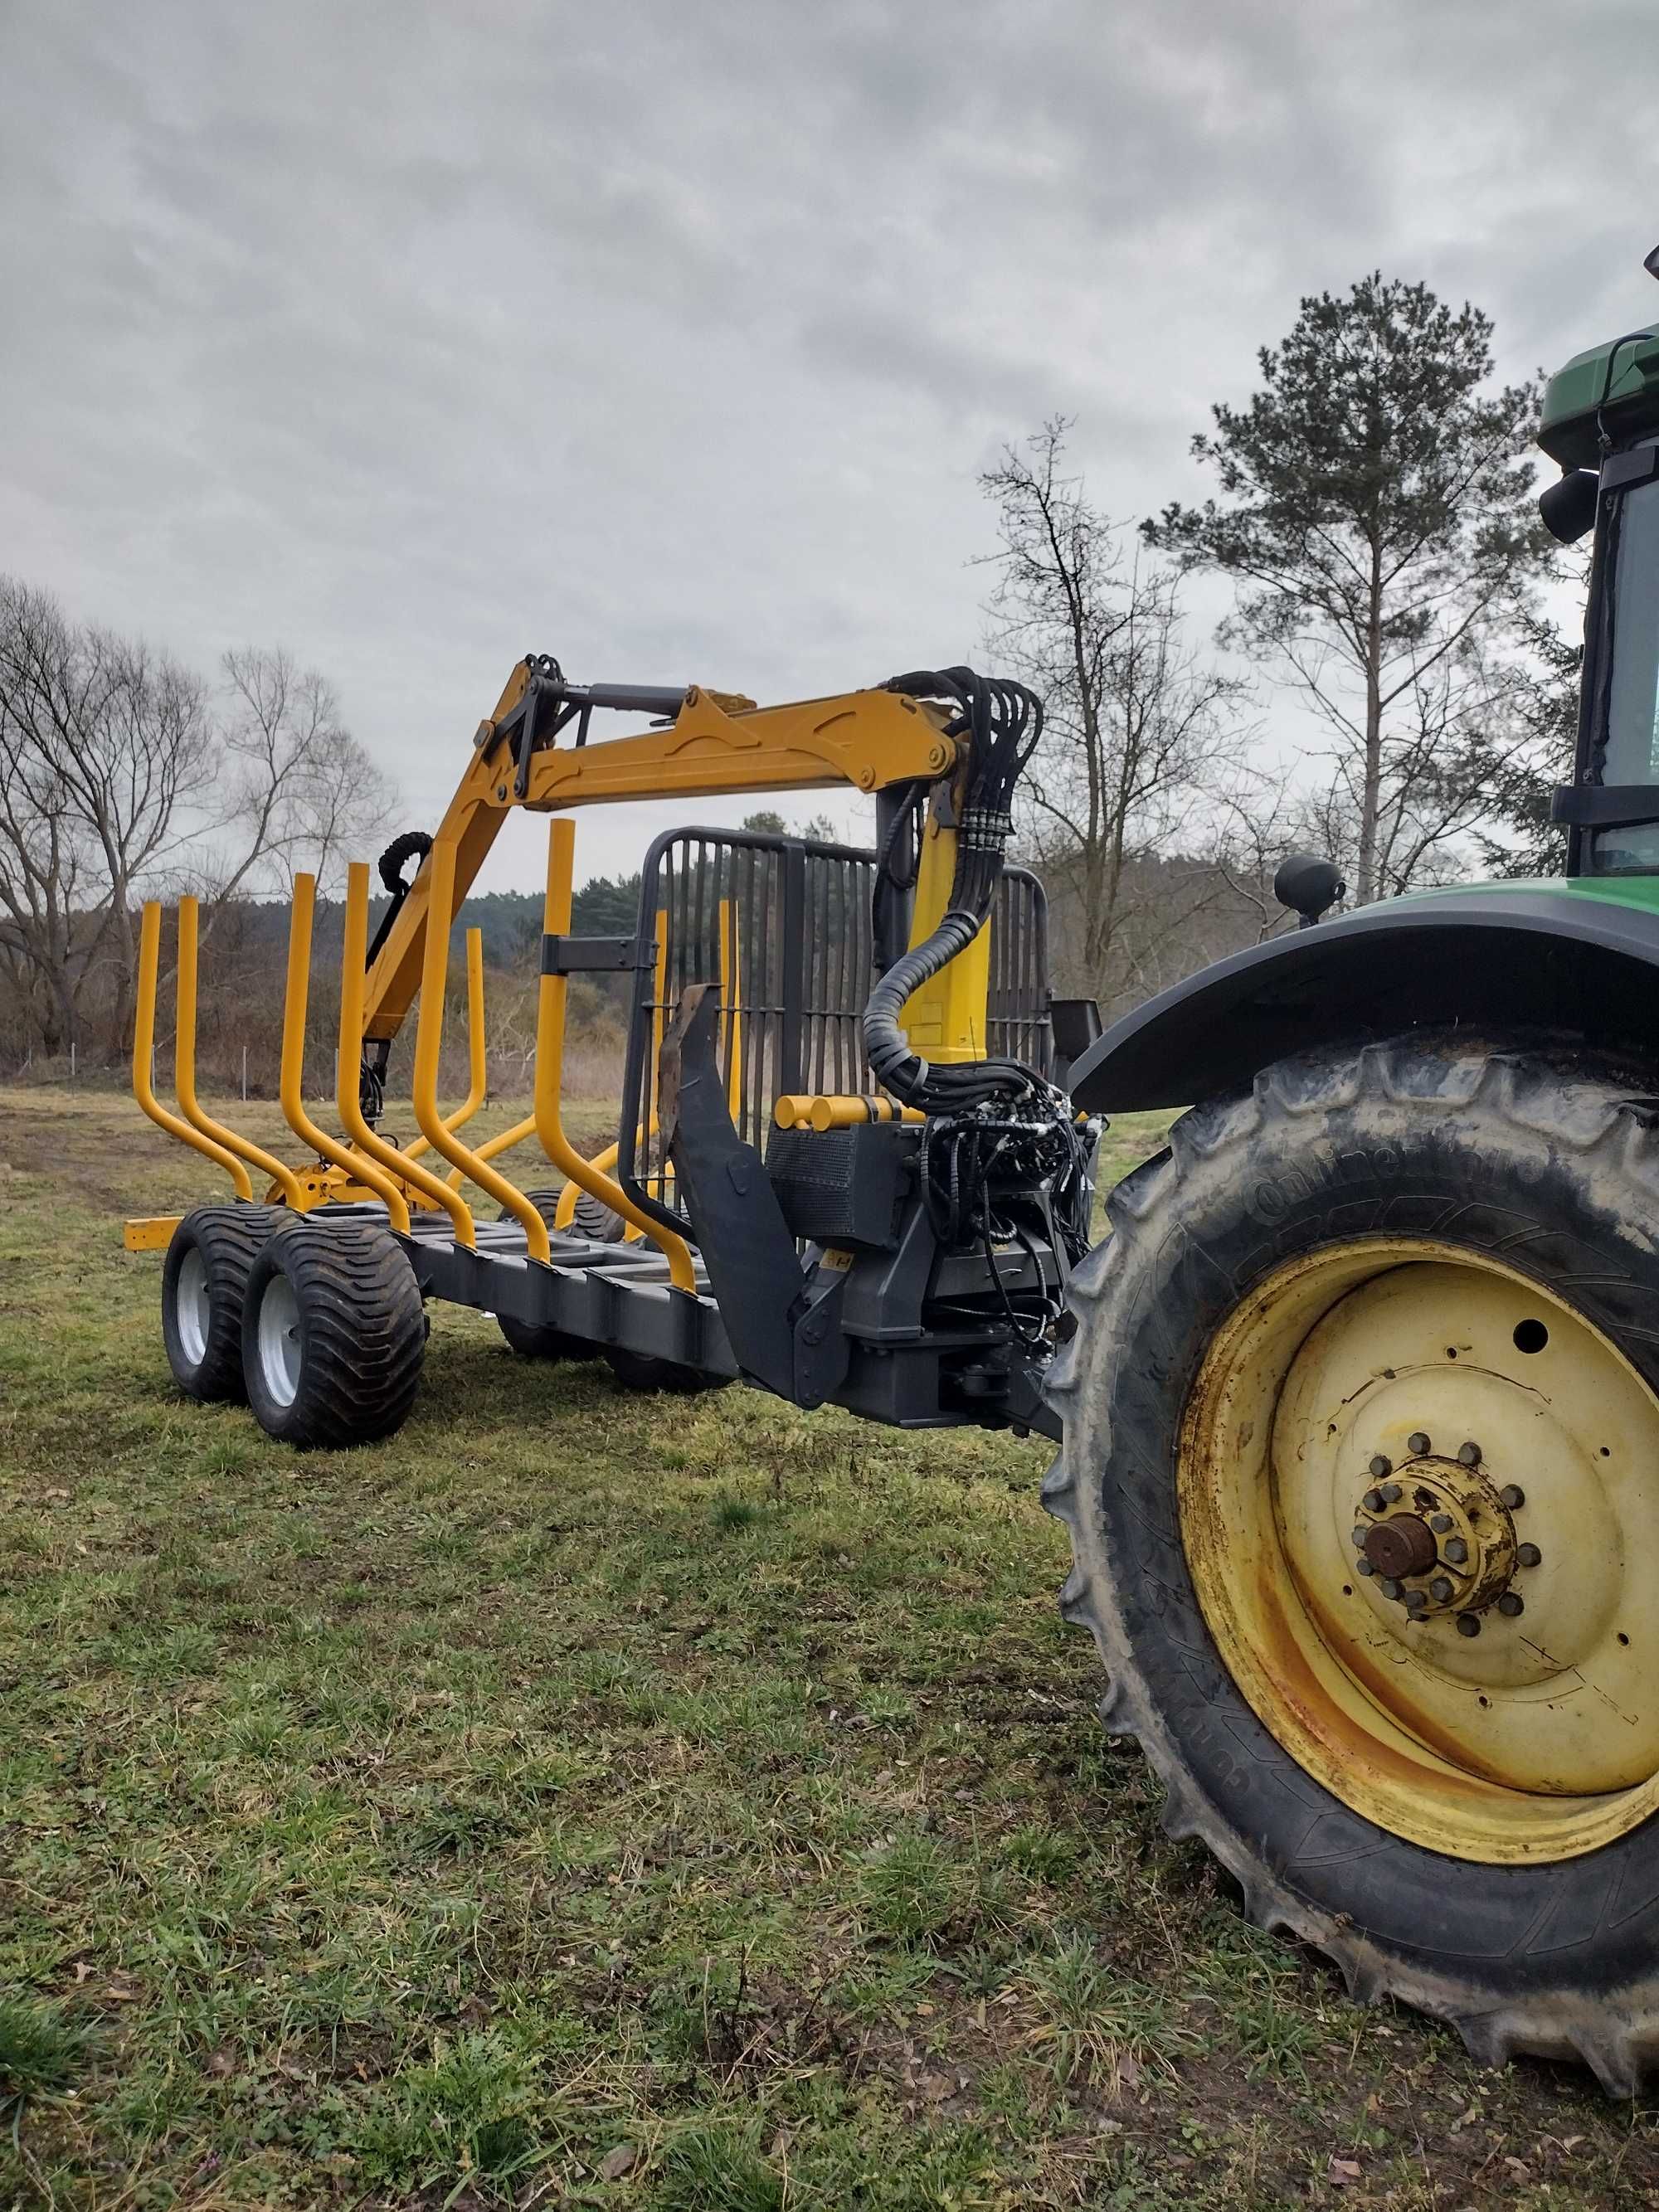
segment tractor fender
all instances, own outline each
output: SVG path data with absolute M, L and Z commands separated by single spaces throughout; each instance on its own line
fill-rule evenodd
M 1416 1027 L 1467 1027 L 1484 1036 L 1550 1033 L 1659 1065 L 1659 881 L 1650 878 L 1516 882 L 1411 894 L 1281 936 L 1214 963 L 1122 1016 L 1072 1066 L 1071 1095 L 1080 1109 L 1108 1112 L 1185 1106 L 1249 1085 L 1262 1067 L 1306 1049 L 1402 1033 Z

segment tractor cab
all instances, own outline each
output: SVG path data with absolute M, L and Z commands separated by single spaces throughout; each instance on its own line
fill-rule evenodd
M 1553 818 L 1567 827 L 1570 877 L 1659 874 L 1659 325 L 1626 334 L 1577 356 L 1548 381 L 1539 443 L 1565 471 L 1540 501 L 1545 525 L 1563 544 L 1594 533 L 1578 738 L 1572 781 L 1556 793 Z

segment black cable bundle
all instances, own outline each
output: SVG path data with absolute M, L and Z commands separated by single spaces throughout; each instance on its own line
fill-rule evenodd
M 957 710 L 946 734 L 967 738 L 967 768 L 959 803 L 956 866 L 947 910 L 925 941 L 899 956 L 877 981 L 861 1018 L 865 1049 L 875 1078 L 893 1097 L 926 1113 L 918 1161 L 922 1199 L 941 1245 L 948 1250 L 981 1249 L 1014 1337 L 1032 1348 L 1044 1340 L 1056 1315 L 1058 1291 L 1015 1310 L 997 1264 L 996 1246 L 1017 1246 L 1036 1260 L 1045 1247 L 1057 1261 L 1060 1282 L 1088 1249 L 1096 1125 L 1079 1123 L 1065 1095 L 1024 1062 L 1000 1058 L 934 1067 L 912 1048 L 899 1024 L 903 1006 L 913 993 L 969 945 L 990 916 L 1010 836 L 1013 792 L 1040 737 L 1043 709 L 1036 696 L 1018 683 L 988 680 L 960 667 L 900 675 L 884 687 L 915 698 L 951 700 Z M 904 793 L 878 857 L 874 923 L 877 945 L 886 941 L 887 902 L 912 887 L 929 786 L 918 783 Z
M 959 818 L 956 864 L 948 908 L 927 939 L 900 957 L 880 979 L 865 1006 L 861 1024 L 866 1056 L 877 1081 L 898 1100 L 929 1113 L 958 1109 L 1047 1088 L 1034 1071 L 1015 1060 L 997 1059 L 935 1068 L 910 1048 L 898 1021 L 908 997 L 970 943 L 990 915 L 1012 825 L 1013 790 L 1040 737 L 1043 709 L 1036 695 L 1017 683 L 982 678 L 967 667 L 908 672 L 890 679 L 884 688 L 911 697 L 951 700 L 957 709 L 946 733 L 968 738 L 968 764 Z M 908 848 L 914 853 L 919 832 L 915 818 L 926 803 L 927 787 L 917 786 L 908 810 L 896 819 L 877 872 L 878 897 L 896 860 L 902 825 L 908 826 Z

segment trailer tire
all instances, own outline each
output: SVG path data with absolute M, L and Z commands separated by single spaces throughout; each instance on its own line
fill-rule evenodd
M 1239 1884 L 1249 1917 L 1326 1952 L 1363 2002 L 1391 1996 L 1454 2025 L 1476 2060 L 1495 2065 L 1518 2053 L 1583 2060 L 1611 2095 L 1630 2097 L 1659 2057 L 1659 1765 L 1652 1750 L 1659 1655 L 1651 1571 L 1659 1522 L 1646 1438 L 1659 1431 L 1659 1255 L 1652 1233 L 1659 1154 L 1652 1073 L 1420 1036 L 1280 1062 L 1257 1077 L 1251 1094 L 1200 1105 L 1174 1125 L 1167 1148 L 1109 1195 L 1110 1234 L 1073 1277 L 1073 1334 L 1056 1358 L 1050 1389 L 1065 1430 L 1043 1501 L 1069 1528 L 1074 1559 L 1060 1609 L 1093 1634 L 1109 1679 L 1100 1715 L 1110 1734 L 1135 1738 L 1166 1790 L 1165 1832 L 1203 1843 Z M 1471 1500 L 1503 1480 L 1482 1544 L 1510 1545 L 1503 1604 L 1473 1582 L 1450 1605 L 1443 1569 L 1438 1613 L 1406 1613 L 1396 1569 L 1361 1568 L 1364 1516 L 1394 1511 L 1381 1489 L 1384 1465 L 1402 1513 L 1444 1531 L 1433 1485 L 1461 1467 Z M 1571 1757 L 1611 1761 L 1606 1791 L 1551 1763 L 1573 1729 Z M 1622 1738 L 1596 1732 L 1629 1681 Z M 1402 1723 L 1456 1708 L 1449 1734 Z M 1511 1410 L 1531 1482 L 1516 1484 Z M 1307 1568 L 1346 1555 L 1348 1582 Z M 1346 1485 L 1374 1485 L 1352 1509 Z
M 507 1345 L 517 1356 L 546 1362 L 587 1360 L 595 1357 L 599 1347 L 550 1326 L 524 1322 L 498 1312 L 495 1318 Z
M 428 1333 L 422 1297 L 408 1259 L 395 1238 L 375 1223 L 361 1220 L 333 1222 L 302 1218 L 267 1241 L 250 1274 L 243 1310 L 242 1354 L 248 1402 L 261 1426 L 272 1438 L 301 1448 L 344 1449 L 382 1439 L 399 1429 L 415 1399 Z
M 180 1391 L 197 1402 L 243 1402 L 246 1396 L 241 1354 L 242 1305 L 249 1274 L 260 1249 L 276 1228 L 290 1218 L 284 1207 L 240 1201 L 198 1206 L 183 1217 L 170 1240 L 164 1263 L 161 1291 L 162 1334 L 169 1366 Z
M 576 1235 L 592 1242 L 615 1243 L 623 1241 L 628 1225 L 623 1217 L 600 1199 L 584 1190 L 579 1192 L 574 1201 L 572 1222 L 568 1231 L 557 1231 L 556 1213 L 564 1194 L 563 1190 L 534 1189 L 524 1194 L 540 1214 L 550 1231 Z M 505 1221 L 514 1217 L 505 1209 L 498 1218 Z
M 571 1226 L 572 1233 L 594 1242 L 607 1243 L 620 1243 L 625 1239 L 628 1225 L 623 1217 L 604 1200 L 588 1191 L 582 1190 L 575 1200 Z
M 603 1354 L 620 1387 L 631 1392 L 661 1393 L 690 1395 L 726 1388 L 735 1378 L 709 1373 L 695 1366 L 614 1346 Z
M 549 1326 L 523 1321 L 499 1313 L 495 1317 L 508 1347 L 518 1356 L 545 1362 L 586 1360 L 596 1357 L 598 1347 L 583 1340 Z M 547 1189 L 534 1189 L 524 1194 L 541 1216 L 550 1233 L 555 1230 L 556 1215 L 562 1193 Z M 502 1208 L 496 1218 L 506 1223 L 516 1219 L 510 1208 Z

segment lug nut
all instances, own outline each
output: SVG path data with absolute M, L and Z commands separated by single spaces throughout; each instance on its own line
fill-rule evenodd
M 1426 1609 L 1427 1599 L 1420 1590 L 1413 1590 L 1407 1595 L 1406 1602 L 1408 1613 L 1414 1617 L 1420 1615 Z
M 1454 1526 L 1453 1517 L 1444 1511 L 1431 1515 L 1429 1525 L 1435 1533 L 1443 1534 L 1449 1531 Z
M 1389 1481 L 1382 1485 L 1380 1493 L 1385 1504 L 1390 1504 L 1399 1502 L 1402 1495 L 1402 1486 L 1396 1482 Z
M 1425 1432 L 1418 1431 L 1412 1434 L 1408 1439 L 1408 1450 L 1413 1457 L 1426 1456 L 1431 1450 L 1431 1439 Z
M 1467 1544 L 1463 1539 L 1454 1537 L 1447 1542 L 1444 1547 L 1445 1557 L 1450 1564 L 1461 1566 L 1466 1563 L 1468 1555 Z
M 1375 1573 L 1375 1568 L 1369 1559 L 1362 1556 L 1357 1563 L 1357 1572 L 1363 1577 L 1372 1577 Z
M 1517 1547 L 1516 1558 L 1518 1565 L 1523 1567 L 1534 1567 L 1541 1562 L 1541 1553 L 1539 1547 L 1530 1542 Z
M 1379 1480 L 1392 1473 L 1392 1462 L 1386 1455 L 1378 1455 L 1372 1457 L 1369 1463 L 1369 1472 L 1372 1477 Z
M 1499 1492 L 1499 1502 L 1510 1511 L 1517 1510 L 1525 1505 L 1525 1492 L 1518 1485 L 1510 1484 L 1502 1488 Z
M 1449 1601 L 1454 1594 L 1454 1586 L 1449 1577 L 1438 1575 L 1430 1583 L 1430 1592 L 1436 1601 L 1443 1604 Z
M 1521 1614 L 1524 1609 L 1524 1600 L 1515 1591 L 1505 1591 L 1498 1601 L 1498 1611 L 1505 1617 L 1513 1618 Z
M 1379 1586 L 1383 1595 L 1391 1601 L 1398 1601 L 1402 1594 L 1402 1586 L 1399 1579 L 1385 1577 L 1380 1579 Z
M 1379 1513 L 1384 1510 L 1385 1502 L 1382 1491 L 1374 1488 L 1365 1493 L 1362 1500 L 1363 1509 L 1374 1513 Z
M 1460 1446 L 1457 1455 L 1461 1463 L 1467 1467 L 1474 1467 L 1480 1463 L 1482 1456 L 1480 1443 L 1471 1441 L 1467 1441 Z
M 1356 1548 L 1363 1549 L 1367 1531 L 1364 1525 L 1356 1525 L 1351 1532 L 1352 1540 Z
M 1479 1635 L 1480 1632 L 1480 1621 L 1474 1616 L 1468 1613 L 1458 1616 L 1456 1625 L 1459 1634 L 1467 1638 Z

